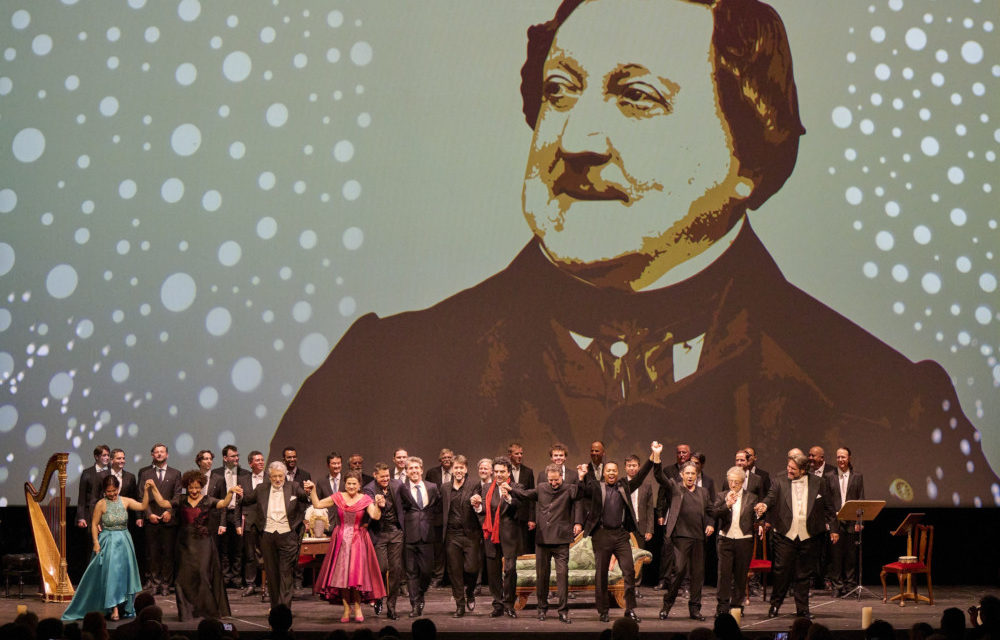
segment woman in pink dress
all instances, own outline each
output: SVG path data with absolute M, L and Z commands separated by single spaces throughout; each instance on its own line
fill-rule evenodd
M 343 490 L 320 501 L 310 481 L 302 486 L 309 492 L 314 508 L 336 507 L 339 523 L 331 532 L 331 543 L 313 587 L 314 592 L 329 600 L 339 599 L 343 602 L 344 610 L 341 622 L 349 622 L 352 606 L 356 622 L 363 622 L 364 618 L 361 611 L 361 601 L 372 602 L 383 598 L 386 594 L 375 552 L 368 530 L 369 519 L 381 519 L 381 507 L 385 504 L 383 496 L 377 495 L 374 500 L 361 492 L 361 479 L 359 472 L 350 472 L 345 475 Z

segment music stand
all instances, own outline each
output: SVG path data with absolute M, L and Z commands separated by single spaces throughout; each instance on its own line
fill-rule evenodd
M 904 519 L 897 528 L 890 534 L 896 536 L 907 535 L 907 556 L 913 556 L 913 532 L 916 526 L 924 516 L 924 513 L 910 513 Z M 890 601 L 907 599 L 917 601 L 931 602 L 927 596 L 919 595 L 915 594 L 912 587 L 912 574 L 907 574 L 906 592 L 890 597 Z
M 856 587 L 841 597 L 846 598 L 856 594 L 859 601 L 866 594 L 877 599 L 877 595 L 862 586 L 863 567 L 862 560 L 862 547 L 864 522 L 873 520 L 887 503 L 883 500 L 848 500 L 837 513 L 838 520 L 845 521 L 854 521 L 858 528 L 858 537 L 856 542 L 857 550 L 857 572 L 858 583 Z

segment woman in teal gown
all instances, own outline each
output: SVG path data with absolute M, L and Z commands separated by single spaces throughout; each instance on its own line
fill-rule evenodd
M 141 580 L 132 539 L 127 527 L 128 517 L 127 510 L 145 511 L 149 503 L 149 490 L 152 480 L 146 482 L 142 503 L 127 497 L 119 496 L 119 481 L 115 476 L 109 475 L 104 478 L 102 485 L 105 497 L 96 504 L 93 514 L 91 526 L 94 554 L 78 586 L 71 602 L 61 618 L 65 621 L 80 620 L 90 611 L 100 611 L 116 620 L 121 616 L 128 617 L 134 616 L 134 597 L 141 589 Z

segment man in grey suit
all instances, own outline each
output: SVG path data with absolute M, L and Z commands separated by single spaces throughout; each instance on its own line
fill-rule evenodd
M 380 519 L 370 524 L 377 559 L 386 583 L 386 592 L 385 607 L 387 618 L 397 620 L 396 604 L 405 570 L 403 562 L 404 528 L 404 520 L 402 506 L 403 483 L 391 477 L 391 470 L 387 464 L 379 462 L 374 467 L 375 475 L 373 481 L 364 486 L 364 492 L 374 499 L 377 494 L 381 494 L 385 501 L 385 506 L 381 508 L 382 515 Z M 375 604 L 376 616 L 380 613 L 382 606 L 381 600 Z
M 297 563 L 305 510 L 310 504 L 308 493 L 299 482 L 286 482 L 286 465 L 281 461 L 273 461 L 268 466 L 269 483 L 262 483 L 252 492 L 242 498 L 243 508 L 255 508 L 257 521 L 262 523 L 261 550 L 272 606 L 282 604 L 291 607 L 293 592 L 293 574 Z
M 841 534 L 839 540 L 832 545 L 828 576 L 831 581 L 835 595 L 841 596 L 851 591 L 858 586 L 857 557 L 856 543 L 860 530 L 856 522 L 841 520 L 840 524 Z M 833 498 L 834 512 L 839 512 L 844 503 L 851 500 L 865 500 L 864 486 L 862 474 L 855 471 L 851 459 L 851 451 L 846 446 L 836 449 L 836 474 L 827 476 L 830 492 Z
M 536 595 L 538 603 L 538 618 L 543 621 L 547 615 L 551 560 L 555 559 L 558 599 L 558 615 L 561 622 L 570 624 L 568 601 L 568 569 L 569 545 L 582 530 L 581 524 L 574 524 L 574 504 L 580 492 L 581 484 L 587 473 L 587 465 L 578 465 L 576 482 L 564 482 L 563 477 L 564 472 L 560 465 L 554 463 L 547 466 L 544 471 L 546 482 L 538 484 L 535 489 L 527 490 L 505 483 L 500 487 L 518 499 L 537 502 L 536 511 L 537 518 L 535 555 L 536 575 Z
M 755 506 L 758 517 L 770 511 L 769 521 L 773 526 L 772 546 L 774 563 L 773 571 L 775 582 L 767 617 L 776 617 L 791 584 L 796 604 L 796 616 L 812 618 L 809 608 L 809 583 L 822 541 L 828 526 L 831 541 L 836 544 L 839 539 L 839 528 L 828 483 L 818 476 L 808 473 L 809 463 L 805 455 L 799 451 L 788 458 L 785 477 L 773 479 L 771 488 L 764 500 Z
M 701 598 L 705 568 L 705 541 L 714 531 L 713 522 L 708 513 L 712 498 L 707 489 L 697 485 L 698 465 L 690 459 L 680 466 L 681 483 L 675 480 L 660 467 L 660 456 L 663 445 L 655 441 L 652 446 L 654 467 L 654 476 L 659 483 L 666 488 L 669 495 L 669 509 L 665 526 L 665 536 L 669 538 L 674 549 L 675 573 L 664 596 L 659 616 L 662 621 L 666 619 L 675 601 L 682 582 L 686 574 L 690 573 L 689 618 L 703 622 L 705 618 L 701 613 Z
M 716 519 L 718 530 L 717 548 L 718 570 L 717 614 L 728 613 L 733 608 L 743 609 L 743 603 L 746 593 L 746 578 L 753 550 L 753 528 L 755 524 L 754 506 L 760 499 L 759 494 L 745 488 L 748 475 L 743 467 L 736 465 L 727 470 L 726 478 L 729 489 L 718 493 L 709 514 Z

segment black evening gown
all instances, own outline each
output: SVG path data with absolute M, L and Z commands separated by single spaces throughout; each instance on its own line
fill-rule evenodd
M 185 494 L 174 499 L 175 514 L 180 526 L 177 541 L 176 578 L 175 591 L 179 620 L 204 617 L 219 618 L 231 615 L 228 599 L 224 586 L 214 533 L 210 529 L 211 515 L 217 500 L 205 497 L 193 508 L 188 502 Z

